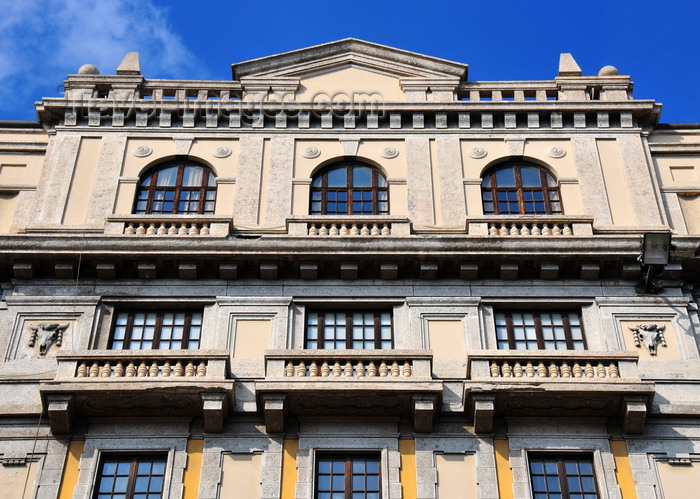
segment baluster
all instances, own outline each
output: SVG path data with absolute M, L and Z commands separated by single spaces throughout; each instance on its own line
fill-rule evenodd
M 135 377 L 137 373 L 137 370 L 135 365 L 133 361 L 129 361 L 129 362 L 126 368 L 126 377 Z
M 311 224 L 308 230 L 308 235 L 313 236 L 314 236 L 318 235 L 318 231 L 315 224 Z
M 175 377 L 180 377 L 184 376 L 185 370 L 182 361 L 177 361 L 176 365 L 175 366 L 174 373 Z
M 371 377 L 376 377 L 377 375 L 377 369 L 375 363 L 372 361 L 370 361 L 368 368 L 368 376 Z
M 98 377 L 99 375 L 99 365 L 97 361 L 94 361 L 90 368 L 89 373 L 89 377 L 93 378 L 94 377 Z
M 607 374 L 606 373 L 606 369 L 602 362 L 599 362 L 596 369 L 596 373 L 598 378 L 605 378 Z
M 583 372 L 581 367 L 578 362 L 574 362 L 573 371 L 573 377 L 576 378 L 582 378 Z
M 593 378 L 594 376 L 594 370 L 591 364 L 590 363 L 586 363 L 585 368 L 585 374 L 587 378 Z
M 533 223 L 532 226 L 531 235 L 534 236 L 539 236 L 541 235 L 541 231 L 538 225 L 539 224 Z
M 403 367 L 402 371 L 402 375 L 405 377 L 411 377 L 412 373 L 412 367 L 409 361 L 405 361 Z
M 513 224 L 512 222 L 511 227 L 508 235 L 515 236 L 519 235 L 519 231 L 517 226 L 514 222 Z
M 78 367 L 77 372 L 77 377 L 87 377 L 88 373 L 87 364 L 83 360 Z
M 306 377 L 306 367 L 304 361 L 300 361 L 296 369 L 296 376 L 299 377 Z
M 195 374 L 195 369 L 192 361 L 189 361 L 186 366 L 185 369 L 185 377 L 193 377 Z
M 293 377 L 294 375 L 294 366 L 292 362 L 288 361 L 285 367 L 285 377 Z
M 398 365 L 397 361 L 394 361 L 391 366 L 391 370 L 390 370 L 392 378 L 393 377 L 398 377 L 400 373 L 400 369 Z
M 378 224 L 374 223 L 372 226 L 370 234 L 373 236 L 377 236 L 380 235 L 380 232 Z
M 356 236 L 360 234 L 360 232 L 357 226 L 357 224 L 352 224 L 350 231 L 350 235 L 352 236 Z
M 565 362 L 563 362 L 561 368 L 561 376 L 565 378 L 570 378 L 572 374 L 570 366 Z
M 135 228 L 134 230 L 134 225 L 133 223 L 129 223 L 126 227 L 124 233 L 125 234 L 132 235 L 136 233 Z
M 508 230 L 506 224 L 500 224 L 499 232 L 499 236 L 504 236 L 508 235 Z
M 159 367 L 157 361 L 153 361 L 149 369 L 148 373 L 149 377 L 157 377 L 159 374 Z
M 538 364 L 537 371 L 538 377 L 543 378 L 543 377 L 547 377 L 548 371 L 546 367 L 543 362 L 539 362 Z
M 347 224 L 343 223 L 341 226 L 339 233 L 339 235 L 343 236 L 347 236 L 349 231 L 348 230 Z
M 183 222 L 178 230 L 178 236 L 186 236 L 188 235 L 188 231 L 187 224 Z
M 162 377 L 170 377 L 172 371 L 171 366 L 169 361 L 165 361 L 163 365 L 161 373 Z
M 561 230 L 558 225 L 559 224 L 553 224 L 552 231 L 552 235 L 556 236 L 560 236 L 561 234 Z
M 495 361 L 491 363 L 490 368 L 491 377 L 500 377 L 498 364 Z
M 100 370 L 100 377 L 110 377 L 111 375 L 111 366 L 108 360 L 102 367 Z
M 368 236 L 370 233 L 369 228 L 367 224 L 362 224 L 362 226 L 360 234 L 362 236 Z
M 388 373 L 388 369 L 386 364 L 383 360 L 380 364 L 379 369 L 379 376 L 382 377 L 387 377 Z
M 563 226 L 562 233 L 564 236 L 568 236 L 573 235 L 573 232 L 571 228 L 570 224 L 566 223 Z
M 331 229 L 330 227 L 329 235 L 333 236 L 337 236 L 339 232 L 336 224 L 331 224 Z
M 549 227 L 547 224 L 543 224 L 542 233 L 543 236 L 548 236 L 552 235 Z
M 123 377 L 124 375 L 124 368 L 123 364 L 120 360 L 116 365 L 113 373 L 114 377 Z
M 343 370 L 343 373 L 345 377 L 353 377 L 353 367 L 350 361 L 346 361 L 346 363 Z
M 619 371 L 617 365 L 613 362 L 611 362 L 609 366 L 609 377 L 612 378 L 619 378 Z
M 387 236 L 391 235 L 391 231 L 389 226 L 390 225 L 385 223 L 382 228 L 381 231 L 381 235 L 383 236 Z
M 322 223 L 319 230 L 319 235 L 322 236 L 327 236 L 328 234 L 328 229 L 325 223 Z
M 154 223 L 150 223 L 147 229 L 146 234 L 149 235 L 153 235 L 157 233 L 157 230 Z
M 159 235 L 163 235 L 167 234 L 167 228 L 165 223 L 161 223 L 158 228 L 157 230 L 157 234 Z
M 209 224 L 205 223 L 201 225 L 203 226 L 202 227 L 200 231 L 200 235 L 209 235 L 210 233 L 210 231 Z
M 490 224 L 489 229 L 489 235 L 492 236 L 497 236 L 499 235 L 499 231 L 495 224 Z
M 327 361 L 324 361 L 321 368 L 321 376 L 324 377 L 328 377 L 330 373 L 330 369 L 329 365 Z
M 198 235 L 199 233 L 199 231 L 197 225 L 198 224 L 192 223 L 190 226 L 188 233 L 188 235 Z
M 549 367 L 549 371 L 548 373 L 550 378 L 558 378 L 559 376 L 559 370 L 555 363 L 551 362 Z
M 357 365 L 356 366 L 356 376 L 359 377 L 364 377 L 365 375 L 365 371 L 364 364 L 361 362 L 363 361 L 358 361 Z
M 171 223 L 171 224 L 168 230 L 168 235 L 176 235 L 177 233 L 177 227 L 175 223 Z
M 531 378 L 535 377 L 535 370 L 532 364 L 532 362 L 528 361 L 525 369 L 526 377 Z
M 202 360 L 197 367 L 196 373 L 197 377 L 206 377 L 207 371 L 207 366 L 206 361 Z
M 141 235 L 146 234 L 146 229 L 145 224 L 141 223 L 138 226 L 137 230 L 136 228 L 136 234 Z
M 501 369 L 502 375 L 502 377 L 512 377 L 512 369 L 508 362 L 504 361 Z
M 523 370 L 522 365 L 517 360 L 514 365 L 513 370 L 514 377 L 516 377 L 521 378 L 523 374 Z
M 309 368 L 309 376 L 312 377 L 318 377 L 319 372 L 317 364 L 315 361 L 312 361 Z
M 529 236 L 531 235 L 530 230 L 528 224 L 523 223 L 521 226 L 520 235 L 523 236 Z
M 333 377 L 340 377 L 342 372 L 341 367 L 339 361 L 336 361 L 333 366 L 332 373 L 333 373 Z

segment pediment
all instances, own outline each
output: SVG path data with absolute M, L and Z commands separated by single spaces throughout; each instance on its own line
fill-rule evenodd
M 355 39 L 347 39 L 234 64 L 232 68 L 233 78 L 240 81 L 297 82 L 295 91 L 297 98 L 307 98 L 322 92 L 328 93 L 338 92 L 371 94 L 379 91 L 388 100 L 404 100 L 407 82 L 440 83 L 455 86 L 467 78 L 467 65 Z

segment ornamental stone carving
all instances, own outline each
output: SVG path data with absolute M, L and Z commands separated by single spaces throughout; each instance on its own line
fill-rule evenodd
M 54 343 L 57 347 L 61 347 L 64 333 L 69 326 L 69 324 L 48 323 L 42 323 L 35 326 L 28 326 L 31 331 L 28 346 L 32 349 L 38 341 L 39 347 L 39 355 L 44 357 Z
M 488 153 L 487 152 L 485 148 L 481 147 L 473 147 L 469 152 L 468 154 L 471 158 L 476 159 L 480 159 L 486 157 Z
M 634 345 L 639 348 L 643 344 L 652 356 L 656 356 L 658 345 L 662 345 L 663 347 L 667 347 L 667 345 L 664 334 L 666 326 L 659 326 L 655 324 L 641 324 L 634 327 L 628 327 L 633 333 Z
M 137 157 L 146 157 L 150 155 L 153 151 L 151 147 L 146 145 L 142 145 L 137 147 L 133 150 L 133 155 Z
M 309 146 L 302 152 L 302 156 L 305 158 L 310 159 L 316 158 L 320 156 L 321 152 L 318 148 L 313 146 Z
M 556 146 L 554 146 L 547 149 L 546 154 L 552 158 L 558 159 L 563 157 L 567 154 L 564 148 Z
M 230 147 L 224 146 L 219 146 L 214 148 L 212 152 L 213 156 L 217 157 L 218 158 L 225 158 L 231 155 L 232 151 Z
M 387 159 L 391 159 L 396 157 L 400 154 L 399 153 L 398 149 L 394 147 L 386 147 L 380 152 L 380 156 Z

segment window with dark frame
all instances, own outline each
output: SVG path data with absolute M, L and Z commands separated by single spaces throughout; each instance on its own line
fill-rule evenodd
M 351 455 L 341 456 L 331 455 L 327 456 L 323 455 L 317 458 L 316 468 L 315 499 L 381 499 L 381 492 L 380 455 Z
M 109 345 L 109 349 L 116 350 L 141 350 L 198 349 L 200 343 L 202 324 L 202 310 L 183 311 L 169 310 L 152 311 L 148 310 L 133 310 L 131 311 L 120 311 L 116 313 Z
M 305 349 L 393 349 L 393 338 L 392 315 L 390 311 L 370 311 L 364 310 L 344 311 L 317 310 L 319 311 L 309 311 L 306 316 Z
M 140 181 L 134 207 L 134 214 L 213 214 L 216 200 L 216 179 L 210 169 L 205 166 L 192 162 L 176 162 L 159 166 Z
M 579 311 L 544 311 L 530 310 L 528 311 L 498 311 L 494 313 L 498 349 L 525 350 L 586 350 L 586 344 Z
M 516 162 L 494 167 L 482 180 L 482 199 L 484 215 L 524 215 L 528 214 L 539 215 L 552 215 L 563 214 L 563 210 L 560 193 L 559 186 L 555 178 L 545 169 L 537 165 L 525 162 Z
M 348 161 L 340 164 L 336 164 L 326 167 L 313 177 L 311 188 L 310 214 L 315 215 L 388 215 L 389 211 L 388 188 L 386 179 L 376 168 L 360 162 Z
M 165 467 L 167 455 L 105 455 L 101 460 L 97 478 L 95 484 L 94 499 L 161 499 L 164 488 Z
M 530 475 L 534 499 L 598 499 L 598 495 L 592 459 L 590 456 L 560 456 L 538 455 L 529 457 Z

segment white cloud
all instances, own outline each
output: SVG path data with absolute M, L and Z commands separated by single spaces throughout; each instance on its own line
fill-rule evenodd
M 76 73 L 81 64 L 90 63 L 96 65 L 103 74 L 113 74 L 126 52 L 140 51 L 142 72 L 148 78 L 181 77 L 196 66 L 201 73 L 202 65 L 187 48 L 168 20 L 168 9 L 155 5 L 152 0 L 21 0 L 0 0 L 0 5 L 3 13 L 0 20 L 0 119 L 13 119 L 12 112 L 13 101 L 30 102 L 44 96 L 58 96 L 57 88 L 68 73 Z

